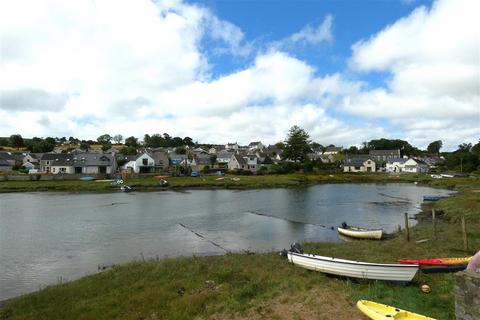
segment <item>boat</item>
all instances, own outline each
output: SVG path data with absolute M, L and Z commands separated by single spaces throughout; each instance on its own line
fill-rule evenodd
M 424 196 L 423 199 L 423 201 L 432 201 L 432 202 L 440 200 L 446 198 L 448 198 L 448 196 Z
M 451 264 L 449 265 L 422 265 L 421 264 L 420 269 L 422 273 L 448 273 L 462 271 L 466 269 L 467 268 L 467 264 Z
M 310 270 L 318 271 L 330 274 L 341 276 L 366 279 L 392 281 L 409 282 L 413 279 L 419 268 L 419 265 L 407 264 L 386 264 L 362 262 L 335 258 L 309 254 L 300 253 L 289 251 L 287 254 L 288 260 L 292 263 Z
M 163 179 L 160 179 L 159 184 L 161 187 L 164 187 L 168 186 L 168 181 Z
M 357 303 L 357 308 L 363 313 L 371 319 L 376 320 L 385 320 L 389 319 L 396 320 L 394 319 L 411 320 L 436 320 L 433 318 L 425 316 L 412 312 L 404 310 L 391 306 L 371 301 L 365 300 L 359 300 Z
M 472 257 L 462 257 L 458 258 L 443 258 L 421 259 L 403 259 L 397 261 L 402 264 L 408 264 L 429 265 L 447 265 L 464 264 L 468 264 Z
M 89 176 L 85 176 L 78 178 L 83 181 L 90 181 L 95 180 L 95 177 Z
M 348 226 L 345 222 L 343 224 L 342 222 L 342 227 L 338 227 L 337 230 L 340 234 L 351 237 L 355 238 L 364 239 L 374 239 L 378 240 L 381 239 L 383 231 L 382 229 L 366 229 Z
M 133 190 L 132 189 L 131 187 L 127 185 L 124 185 L 120 187 L 121 191 L 125 192 L 129 192 Z

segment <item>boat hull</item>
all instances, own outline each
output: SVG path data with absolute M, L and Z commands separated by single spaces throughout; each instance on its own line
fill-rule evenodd
M 409 264 L 430 265 L 434 266 L 436 265 L 440 266 L 445 265 L 449 265 L 468 264 L 472 257 L 462 257 L 460 258 L 444 258 L 422 259 L 403 259 L 398 261 L 402 264 Z
M 344 228 L 338 227 L 337 230 L 340 234 L 354 238 L 363 239 L 369 239 L 380 240 L 382 236 L 383 231 L 381 230 L 368 230 L 353 228 Z
M 359 300 L 357 303 L 357 308 L 363 313 L 371 319 L 376 320 L 398 319 L 407 320 L 435 320 L 435 319 L 408 311 L 393 307 L 388 305 L 377 303 L 372 301 L 364 300 Z
M 418 270 L 418 265 L 386 264 L 370 263 L 347 260 L 330 257 L 319 256 L 308 254 L 300 254 L 292 252 L 287 252 L 288 260 L 292 263 L 310 270 L 318 271 L 335 275 L 355 278 L 366 279 L 390 281 L 409 282 L 413 279 Z
M 465 264 L 456 264 L 452 265 L 424 265 L 420 266 L 420 270 L 424 273 L 448 273 L 462 271 L 466 269 L 467 265 Z

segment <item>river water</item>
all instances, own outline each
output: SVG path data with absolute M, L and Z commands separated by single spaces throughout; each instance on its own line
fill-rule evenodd
M 242 191 L 222 190 L 196 190 L 181 192 L 145 192 L 92 194 L 84 193 L 20 193 L 0 194 L 0 300 L 37 290 L 47 285 L 74 279 L 96 272 L 102 266 L 146 258 L 185 255 L 223 254 L 227 251 L 266 251 L 287 248 L 292 241 L 340 241 L 336 231 L 331 229 L 345 221 L 353 225 L 394 231 L 398 225 L 404 225 L 404 211 L 412 216 L 419 212 L 424 195 L 447 195 L 448 191 L 417 186 L 413 184 L 325 184 L 299 189 L 267 189 Z

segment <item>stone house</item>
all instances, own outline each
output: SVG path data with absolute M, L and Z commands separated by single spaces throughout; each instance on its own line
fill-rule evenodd
M 370 150 L 369 153 L 370 157 L 374 160 L 379 164 L 383 162 L 386 162 L 391 159 L 396 159 L 401 158 L 400 151 L 399 149 L 393 149 L 391 150 Z

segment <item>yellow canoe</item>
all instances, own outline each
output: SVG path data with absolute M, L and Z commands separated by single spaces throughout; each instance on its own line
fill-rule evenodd
M 376 320 L 435 320 L 435 319 L 407 311 L 390 306 L 366 300 L 359 300 L 357 303 L 357 308 L 361 311 L 367 316 L 371 319 Z

